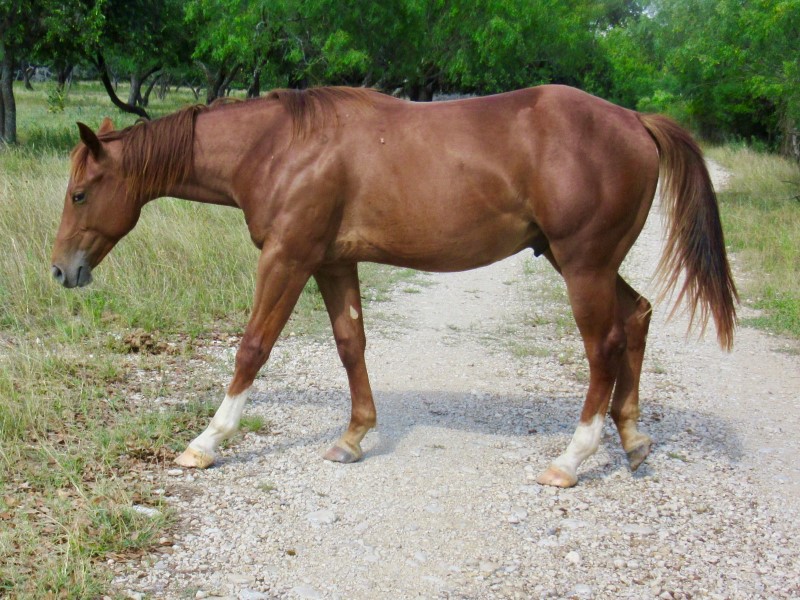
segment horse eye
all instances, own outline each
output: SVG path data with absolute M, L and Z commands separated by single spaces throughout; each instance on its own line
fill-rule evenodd
M 80 192 L 73 194 L 72 199 L 73 203 L 76 204 L 81 204 L 85 202 L 86 198 L 85 193 L 81 192 Z

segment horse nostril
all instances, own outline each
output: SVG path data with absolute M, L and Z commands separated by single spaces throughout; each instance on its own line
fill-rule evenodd
M 55 280 L 59 283 L 63 284 L 65 277 L 64 273 L 61 268 L 56 265 L 52 265 L 51 270 L 53 276 Z

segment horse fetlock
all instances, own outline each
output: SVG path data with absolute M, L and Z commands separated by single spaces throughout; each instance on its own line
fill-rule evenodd
M 233 422 L 221 420 L 213 419 L 209 426 L 209 432 L 215 440 L 223 441 L 233 436 L 238 430 L 238 422 Z

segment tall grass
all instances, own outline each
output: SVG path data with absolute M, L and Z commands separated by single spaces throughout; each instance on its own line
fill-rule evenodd
M 778 332 L 800 336 L 800 168 L 797 163 L 769 154 L 756 152 L 745 147 L 730 146 L 710 150 L 708 155 L 719 162 L 731 172 L 731 179 L 719 196 L 726 239 L 747 274 L 739 283 L 746 301 L 762 311 L 762 316 L 750 320 L 753 324 Z
M 97 128 L 103 116 L 112 115 L 118 128 L 133 123 L 133 116 L 116 114 L 98 85 L 74 86 L 61 113 L 48 112 L 46 85 L 31 93 L 17 87 L 21 146 L 0 150 L 0 452 L 0 598 L 93 598 L 108 590 L 110 575 L 104 568 L 105 559 L 148 550 L 171 517 L 143 473 L 170 460 L 206 423 L 230 374 L 205 369 L 196 374 L 189 362 L 211 332 L 240 332 L 246 322 L 252 300 L 258 251 L 252 246 L 241 211 L 168 199 L 157 200 L 144 208 L 139 224 L 94 271 L 95 282 L 87 288 L 68 291 L 55 284 L 50 273 L 50 252 L 60 217 L 69 168 L 68 151 L 77 140 L 76 119 Z M 293 332 L 315 334 L 328 329 L 323 303 L 312 282 L 301 297 L 290 325 Z M 178 355 L 141 356 L 128 353 L 123 339 L 136 327 L 179 349 Z M 378 297 L 407 272 L 366 269 L 366 297 Z M 155 116 L 194 101 L 191 94 L 174 95 L 150 108 Z M 166 408 L 152 413 L 138 406 L 159 395 L 170 399 Z M 161 512 L 153 518 L 132 510 L 133 503 L 156 506 Z M 159 387 L 149 383 L 154 373 L 168 373 Z

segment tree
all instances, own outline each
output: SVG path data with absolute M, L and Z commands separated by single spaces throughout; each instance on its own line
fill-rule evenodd
M 39 8 L 36 2 L 23 0 L 9 0 L 0 4 L 0 141 L 9 144 L 15 144 L 17 140 L 16 123 L 16 104 L 13 91 L 14 71 L 18 55 L 28 50 L 30 46 L 31 33 L 36 24 L 33 17 L 34 11 Z

